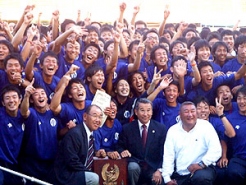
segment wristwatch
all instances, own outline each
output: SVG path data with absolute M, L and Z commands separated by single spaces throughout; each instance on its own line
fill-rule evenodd
M 206 169 L 206 165 L 202 162 L 204 161 L 200 161 L 198 164 L 200 167 L 204 169 L 205 167 Z

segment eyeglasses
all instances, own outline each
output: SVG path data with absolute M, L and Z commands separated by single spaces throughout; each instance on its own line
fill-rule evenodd
M 150 39 L 148 40 L 156 40 L 156 41 L 160 38 L 156 37 L 150 36 L 146 38 Z
M 91 114 L 87 113 L 87 114 L 95 119 L 97 119 L 102 120 L 103 116 L 101 115 Z

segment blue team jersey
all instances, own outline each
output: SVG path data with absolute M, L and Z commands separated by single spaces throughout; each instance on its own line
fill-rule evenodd
M 3 88 L 6 86 L 11 84 L 9 80 L 8 79 L 7 73 L 3 70 L 0 70 L 0 92 L 2 91 L 2 87 Z M 22 95 L 23 97 L 25 93 L 25 88 L 23 86 L 19 86 L 19 84 L 15 84 L 15 85 L 20 91 Z M 22 72 L 22 78 L 25 78 L 25 74 L 26 73 Z
M 21 146 L 24 133 L 25 125 L 24 119 L 21 115 L 19 110 L 18 113 L 16 117 L 12 117 L 7 114 L 5 108 L 6 107 L 0 107 L 0 119 L 1 117 L 0 124 L 0 142 L 0 162 L 6 162 L 12 164 L 17 164 L 17 158 L 19 154 Z
M 217 64 L 213 62 L 210 62 L 212 65 L 214 73 L 219 72 L 217 71 L 222 71 L 221 67 Z
M 234 58 L 226 62 L 222 68 L 222 70 L 225 74 L 230 71 L 231 72 L 236 72 L 241 68 L 242 64 L 238 62 L 240 61 L 237 60 L 237 58 Z M 234 82 L 233 86 L 231 86 L 231 88 L 237 85 L 245 84 L 244 83 L 244 79 L 242 78 Z
M 168 129 L 179 121 L 179 115 L 180 105 L 178 102 L 176 107 L 171 107 L 167 105 L 167 103 L 165 99 L 156 98 L 153 102 L 153 114 L 152 119 L 153 119 L 165 125 L 167 129 L 168 131 Z
M 224 114 L 227 115 L 228 115 L 234 112 L 240 110 L 238 108 L 238 104 L 236 102 L 232 102 L 232 106 L 231 110 L 230 110 L 225 111 L 224 109 Z
M 75 107 L 72 102 L 64 103 L 61 104 L 61 111 L 59 115 L 60 121 L 61 119 L 60 129 L 66 127 L 66 125 L 70 120 L 74 122 L 76 124 L 82 124 L 83 122 L 83 115 L 87 107 L 91 105 L 91 101 L 87 100 L 86 99 L 84 109 L 80 110 Z
M 57 150 L 57 144 L 58 146 L 57 137 L 57 128 L 59 123 L 58 119 L 53 113 L 50 109 L 44 113 L 37 112 L 34 108 L 30 108 L 30 114 L 28 118 L 26 120 L 26 124 L 23 141 L 23 153 L 25 157 L 36 158 L 34 159 L 43 160 L 53 160 L 55 157 Z
M 223 140 L 224 139 L 224 135 L 225 129 L 223 123 L 219 117 L 217 117 L 209 116 L 209 121 L 213 126 L 216 131 L 217 134 L 220 140 Z
M 145 59 L 146 55 L 145 51 L 144 54 L 141 60 L 140 64 L 139 71 L 144 72 L 146 71 L 149 66 L 154 66 L 154 64 L 152 60 L 149 61 L 149 64 Z
M 226 75 L 215 77 L 213 80 L 212 88 L 210 90 L 206 91 L 203 89 L 201 83 L 193 88 L 187 96 L 187 100 L 192 101 L 197 97 L 199 96 L 203 96 L 207 98 L 211 105 L 215 105 L 216 91 L 219 85 L 220 86 L 222 84 L 226 84 L 230 85 L 234 83 L 235 81 L 235 79 L 234 74 L 229 74 L 231 75 Z
M 246 131 L 246 116 L 239 114 L 239 112 L 237 111 L 227 115 L 227 119 L 229 120 L 233 127 L 236 133 L 236 136 L 232 138 L 230 138 L 226 137 L 229 143 L 230 143 L 230 147 L 232 147 L 232 153 L 233 157 L 236 157 L 246 160 L 246 139 L 245 135 Z
M 95 94 L 92 93 L 89 88 L 89 85 L 85 84 L 87 85 L 84 85 L 86 92 L 86 100 L 88 100 L 92 101 L 95 95 Z
M 122 130 L 122 126 L 119 120 L 115 119 L 112 128 L 107 127 L 105 124 L 97 130 L 93 132 L 93 133 L 95 140 L 95 149 L 96 151 L 100 149 L 104 149 L 106 152 L 111 151 L 115 151 L 115 146 L 117 143 L 119 138 L 119 134 L 120 134 Z
M 47 95 L 48 99 L 48 103 L 50 103 L 55 91 L 56 87 L 58 84 L 60 80 L 61 79 L 56 76 L 53 76 L 52 81 L 50 84 L 45 83 L 42 76 L 42 72 L 40 72 L 34 71 L 34 76 L 35 80 L 34 85 L 38 85 L 44 88 L 45 91 Z
M 80 67 L 80 69 L 75 72 L 72 77 L 73 78 L 78 78 L 82 79 L 83 75 L 84 75 L 83 73 L 82 64 L 78 61 L 80 60 L 74 60 L 73 63 L 68 63 L 62 53 L 61 51 L 58 55 L 59 65 L 59 66 L 55 74 L 57 77 L 62 78 L 66 73 L 67 72 L 68 72 L 72 64 L 76 65 Z

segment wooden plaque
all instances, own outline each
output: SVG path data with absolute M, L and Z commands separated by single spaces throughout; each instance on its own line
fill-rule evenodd
M 93 171 L 99 175 L 99 184 L 102 185 L 127 185 L 127 179 L 128 175 L 127 170 L 127 159 L 120 159 L 114 160 L 107 158 L 109 157 L 104 158 L 100 158 L 94 157 L 93 167 Z

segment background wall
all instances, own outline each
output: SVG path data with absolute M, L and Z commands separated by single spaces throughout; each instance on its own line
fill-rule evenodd
M 162 21 L 163 17 L 163 13 L 166 4 L 169 4 L 169 8 L 171 12 L 168 22 L 179 22 L 182 20 L 191 23 L 200 23 L 212 25 L 223 25 L 227 26 L 233 25 L 240 19 L 240 26 L 246 26 L 246 0 L 165 0 L 125 0 L 127 7 L 125 14 L 125 16 L 129 22 L 132 15 L 133 7 L 138 4 L 141 4 L 141 9 L 137 17 L 137 20 L 141 19 L 147 22 L 153 22 L 158 23 Z M 91 12 L 91 16 L 92 21 L 113 22 L 118 17 L 119 11 L 118 5 L 123 0 L 0 0 L 0 11 L 2 19 L 7 20 L 18 20 L 26 4 L 35 4 L 36 6 L 34 11 L 35 19 L 40 11 L 43 13 L 42 20 L 50 20 L 51 14 L 55 9 L 60 9 L 61 21 L 65 18 L 70 18 L 75 19 L 79 8 L 81 11 L 81 17 L 84 18 L 88 12 Z

